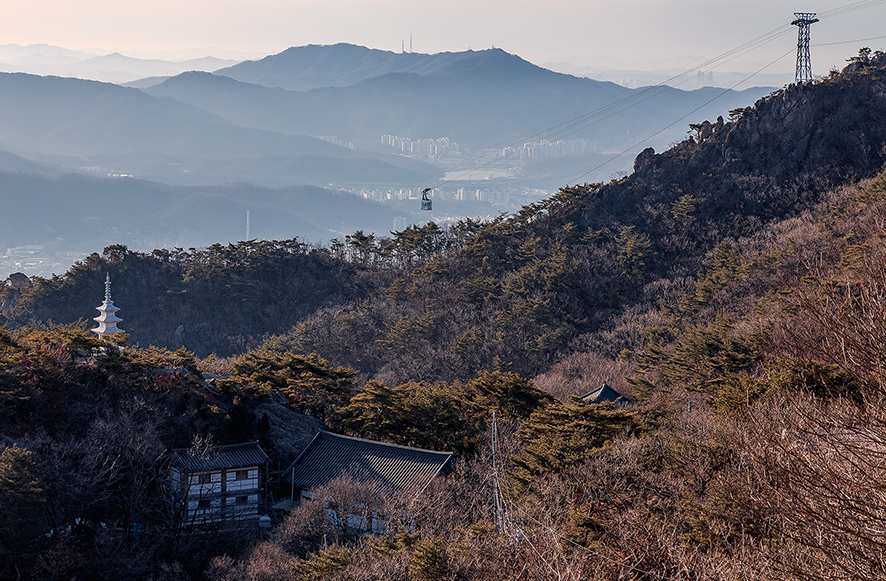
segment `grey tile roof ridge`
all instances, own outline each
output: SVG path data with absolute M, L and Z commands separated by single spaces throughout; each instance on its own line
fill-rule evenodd
M 250 442 L 240 442 L 236 444 L 222 444 L 218 446 L 207 446 L 211 450 L 232 450 L 235 448 L 258 447 L 261 451 L 261 445 L 260 447 L 257 439 Z M 171 452 L 186 452 L 192 448 L 173 448 Z
M 268 462 L 269 458 L 257 441 L 208 447 L 204 456 L 191 456 L 189 448 L 179 448 L 171 450 L 173 462 L 180 465 L 188 471 L 199 471 L 240 468 L 264 464 Z M 247 458 L 238 460 L 224 460 L 239 452 L 247 454 Z
M 600 387 L 596 388 L 588 393 L 579 397 L 584 400 L 592 398 L 595 399 L 601 395 L 605 393 L 609 394 L 613 394 L 620 398 L 624 398 L 629 399 L 624 395 L 619 392 L 604 382 Z
M 363 444 L 385 448 L 395 448 L 407 451 L 443 456 L 451 456 L 455 452 L 438 451 L 390 443 L 333 433 L 320 429 L 318 433 L 305 450 L 305 451 L 321 436 L 361 443 Z
M 260 451 L 263 456 L 268 457 L 261 447 L 258 441 L 247 442 L 224 445 L 216 445 L 210 446 L 206 449 L 213 451 L 232 451 L 239 448 L 244 449 L 252 447 Z M 187 454 L 191 448 L 173 448 L 170 452 L 177 454 Z
M 386 450 L 400 452 L 414 456 L 420 456 L 426 459 L 434 459 L 438 465 L 431 476 L 431 478 L 435 477 L 450 464 L 454 456 L 454 452 L 442 452 L 400 445 L 331 433 L 321 429 L 307 446 L 283 473 L 283 482 L 292 483 L 295 469 L 304 459 L 312 454 L 315 448 L 321 446 L 323 441 L 357 445 L 365 449 Z
M 613 388 L 604 382 L 600 387 L 578 398 L 585 403 L 594 404 L 612 403 L 616 408 L 632 406 L 636 406 L 637 402 L 630 397 L 623 394 Z

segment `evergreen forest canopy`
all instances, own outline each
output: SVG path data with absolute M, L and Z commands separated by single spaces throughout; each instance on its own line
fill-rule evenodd
M 429 579 L 616 578 L 639 579 L 883 579 L 878 525 L 886 512 L 882 468 L 885 345 L 883 213 L 886 195 L 886 55 L 865 49 L 843 70 L 808 84 L 790 86 L 713 123 L 692 124 L 690 137 L 663 153 L 642 152 L 626 179 L 563 188 L 557 196 L 489 222 L 465 220 L 447 229 L 431 224 L 380 237 L 356 232 L 324 249 L 288 239 L 144 253 L 113 245 L 53 279 L 10 279 L 0 291 L 0 437 L 0 505 L 9 518 L 0 528 L 3 576 L 198 579 Z M 166 499 L 162 460 L 168 448 L 259 439 L 277 469 L 287 465 L 305 442 L 292 444 L 295 425 L 307 433 L 320 427 L 399 444 L 458 451 L 461 461 L 452 475 L 417 493 L 389 494 L 347 475 L 319 494 L 329 503 L 303 503 L 261 540 L 242 532 L 202 536 L 182 529 Z M 132 348 L 82 362 L 98 345 L 81 322 L 97 301 L 105 273 L 110 274 Z M 499 411 L 507 520 L 493 527 L 489 425 L 492 410 Z M 324 508 L 345 517 L 369 510 L 387 515 L 387 533 L 363 536 L 325 521 Z M 640 403 L 638 408 L 586 403 L 577 397 L 606 381 Z M 224 377 L 207 386 L 199 371 Z

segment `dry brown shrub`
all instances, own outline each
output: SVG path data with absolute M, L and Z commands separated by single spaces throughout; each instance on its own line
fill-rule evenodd
M 886 415 L 882 397 L 859 405 L 842 398 L 825 400 L 801 393 L 791 393 L 752 409 L 750 429 L 746 432 L 743 450 L 755 464 L 757 473 L 765 486 L 758 499 L 778 515 L 783 544 L 779 554 L 780 567 L 798 579 L 871 581 L 884 578 L 886 571 L 882 558 L 884 543 L 883 529 L 886 518 Z
M 380 483 L 355 471 L 353 474 L 343 474 L 314 491 L 315 502 L 322 506 L 327 516 L 332 523 L 338 539 L 343 543 L 349 543 L 358 540 L 363 531 L 372 531 L 383 525 L 385 517 L 384 510 L 386 500 L 392 493 Z
M 239 581 L 242 577 L 243 565 L 227 555 L 220 555 L 211 560 L 204 573 L 204 578 L 208 581 Z
M 228 377 L 234 373 L 232 358 L 220 357 L 214 354 L 212 354 L 202 359 L 197 359 L 197 369 L 201 372 L 226 377 Z
M 290 571 L 291 556 L 280 547 L 270 542 L 262 542 L 253 547 L 245 561 L 244 578 L 250 581 L 289 581 L 295 578 Z
M 564 400 L 570 395 L 581 396 L 601 386 L 604 382 L 625 395 L 629 395 L 629 387 L 625 379 L 633 372 L 633 364 L 628 361 L 618 361 L 594 352 L 587 352 L 572 355 L 553 366 L 551 370 L 534 378 L 533 383 L 536 388 L 547 392 L 559 399 Z
M 271 541 L 289 553 L 304 558 L 310 553 L 318 549 L 322 544 L 324 535 L 329 535 L 331 526 L 324 512 L 323 506 L 318 502 L 303 500 L 288 514 L 280 525 L 272 532 Z
M 492 512 L 493 464 L 491 443 L 487 432 L 481 441 L 474 458 L 457 461 L 448 475 L 435 478 L 428 483 L 413 487 L 408 487 L 389 497 L 384 512 L 390 516 L 394 531 L 399 527 L 409 530 L 420 530 L 425 534 L 436 535 L 450 531 L 458 527 L 468 528 L 480 521 L 490 519 Z M 504 475 L 510 458 L 520 451 L 522 444 L 514 435 L 518 428 L 517 424 L 499 424 L 497 458 L 500 477 L 504 482 Z
M 408 567 L 409 563 L 409 553 L 403 550 L 380 552 L 369 546 L 364 546 L 362 550 L 357 553 L 355 560 L 336 576 L 336 581 L 378 581 L 401 580 L 409 579 Z

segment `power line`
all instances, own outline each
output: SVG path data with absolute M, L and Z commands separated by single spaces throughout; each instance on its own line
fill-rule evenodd
M 829 10 L 818 13 L 819 19 L 825 19 L 834 17 L 883 4 L 886 0 L 859 0 L 859 1 Z
M 654 85 L 630 92 L 611 100 L 605 100 L 586 109 L 583 113 L 569 116 L 561 121 L 518 138 L 498 149 L 509 148 L 543 136 L 561 137 L 564 130 L 586 126 L 594 122 L 607 119 L 620 112 L 654 97 L 669 88 L 671 83 L 698 69 L 708 67 L 721 61 L 728 62 L 761 46 L 779 38 L 791 30 L 790 25 L 780 25 L 728 49 Z M 464 174 L 487 167 L 498 160 L 496 152 L 477 157 L 428 175 L 403 187 L 414 187 L 447 173 L 460 172 Z M 489 157 L 494 157 L 480 166 L 476 164 Z M 599 116 L 612 112 L 604 117 Z
M 697 69 L 707 67 L 720 61 L 728 62 L 778 38 L 790 31 L 790 25 L 782 25 L 709 59 L 698 65 L 651 86 L 636 90 L 610 101 L 604 101 L 576 116 L 572 116 L 554 125 L 517 139 L 499 149 L 510 148 L 542 136 L 553 139 L 565 137 L 585 127 L 612 117 L 657 96 L 671 88 L 671 83 Z M 485 169 L 499 160 L 496 152 L 477 157 L 440 171 L 410 183 L 405 187 L 414 187 L 426 181 L 447 173 L 461 172 L 463 176 L 475 171 Z M 490 157 L 489 161 L 479 163 Z
M 492 434 L 493 483 L 494 522 L 496 531 L 501 532 L 504 527 L 505 516 L 504 501 L 500 486 L 497 456 L 498 450 L 498 432 L 496 415 L 496 411 L 492 410 L 492 424 L 491 428 Z
M 558 139 L 573 134 L 581 129 L 608 119 L 659 95 L 670 88 L 670 84 L 698 69 L 729 62 L 785 35 L 792 29 L 792 25 L 784 24 L 759 34 L 717 54 L 712 57 L 661 82 L 591 106 L 582 113 L 565 118 L 559 122 L 519 138 L 491 152 L 440 170 L 408 183 L 402 188 L 411 189 L 449 173 L 461 173 L 461 177 L 487 168 L 503 159 L 497 155 L 500 150 L 517 146 L 542 136 Z M 669 129 L 681 121 L 748 81 L 792 52 L 791 50 L 673 122 L 630 147 L 579 176 L 576 181 L 601 168 Z M 861 0 L 847 5 L 818 13 L 819 19 L 831 18 L 886 3 L 886 0 Z M 875 37 L 869 39 L 814 45 L 821 46 L 859 42 L 886 37 Z
M 764 32 L 716 55 L 695 66 L 652 86 L 643 88 L 639 94 L 634 93 L 609 103 L 605 102 L 595 109 L 591 109 L 580 115 L 571 117 L 557 124 L 514 141 L 500 149 L 514 146 L 541 136 L 551 134 L 555 137 L 563 137 L 595 122 L 602 121 L 656 96 L 669 84 L 697 69 L 705 68 L 717 63 L 722 64 L 739 57 L 783 36 L 792 29 L 792 25 L 784 24 Z M 860 0 L 850 4 L 818 13 L 819 20 L 838 16 L 884 4 L 886 0 Z M 464 174 L 488 167 L 498 159 L 493 159 L 480 166 L 475 164 L 493 154 L 488 154 L 460 164 L 452 168 L 433 174 L 425 179 L 431 179 L 447 172 L 460 171 L 462 167 L 472 166 L 470 170 L 465 169 Z M 734 89 L 755 76 L 782 58 L 783 56 L 728 89 Z M 702 107 L 698 107 L 688 114 L 692 114 Z M 605 112 L 610 114 L 601 117 Z M 660 131 L 649 137 L 658 135 Z M 666 128 L 672 127 L 676 122 Z M 676 121 L 681 121 L 685 116 Z M 572 129 L 567 133 L 563 132 Z
M 686 114 L 660 130 L 634 144 L 634 145 L 584 173 L 579 176 L 571 183 L 578 183 L 582 178 L 604 166 L 627 153 L 634 150 L 639 146 L 643 144 L 662 133 L 701 109 L 718 99 L 727 93 L 776 63 L 795 51 L 792 49 L 742 80 Z
M 880 36 L 860 39 L 845 41 L 826 43 L 813 44 L 812 47 L 829 46 L 848 44 L 863 42 L 874 40 L 886 39 L 886 35 Z

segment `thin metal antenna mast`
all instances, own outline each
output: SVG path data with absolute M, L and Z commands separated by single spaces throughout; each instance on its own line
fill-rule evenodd
M 503 531 L 504 517 L 504 506 L 499 484 L 499 478 L 497 460 L 498 434 L 497 430 L 496 411 L 492 411 L 492 441 L 493 463 L 493 480 L 494 520 L 495 529 L 498 533 Z
M 810 53 L 809 49 L 810 33 L 810 25 L 820 21 L 815 17 L 817 13 L 794 13 L 796 18 L 791 24 L 799 27 L 798 36 L 796 68 L 795 83 L 805 83 L 812 80 L 812 74 Z

